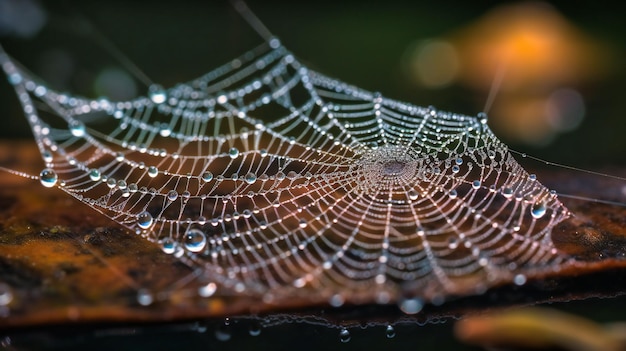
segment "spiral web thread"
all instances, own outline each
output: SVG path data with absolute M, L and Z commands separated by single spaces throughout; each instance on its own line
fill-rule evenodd
M 466 116 L 395 101 L 325 76 L 306 68 L 277 39 L 273 39 L 197 79 L 166 89 L 152 85 L 148 96 L 126 101 L 92 100 L 57 92 L 39 82 L 1 51 L 0 62 L 19 98 L 47 168 L 41 174 L 42 185 L 55 186 L 155 244 L 197 270 L 213 291 L 221 288 L 271 299 L 315 292 L 316 297 L 358 300 L 370 298 L 374 292 L 381 303 L 406 294 L 425 299 L 479 291 L 492 283 L 511 280 L 518 273 L 556 270 L 568 259 L 556 250 L 550 238 L 551 229 L 570 214 L 553 194 L 527 173 L 489 129 L 484 115 Z

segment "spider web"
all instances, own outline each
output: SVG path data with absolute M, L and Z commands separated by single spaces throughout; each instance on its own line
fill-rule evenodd
M 341 296 L 355 301 L 376 292 L 383 303 L 406 294 L 428 300 L 445 295 L 478 291 L 491 283 L 513 279 L 518 273 L 557 270 L 568 258 L 557 251 L 550 238 L 551 229 L 570 214 L 553 193 L 526 172 L 488 128 L 486 115 L 467 116 L 395 101 L 344 83 L 308 69 L 275 38 L 202 76 L 168 89 L 152 86 L 148 95 L 129 101 L 92 100 L 58 92 L 39 82 L 1 51 L 0 62 L 19 98 L 46 166 L 39 177 L 46 187 L 55 186 L 179 258 L 212 284 L 208 296 L 221 287 L 240 293 L 263 296 L 266 301 L 313 291 L 321 297 Z

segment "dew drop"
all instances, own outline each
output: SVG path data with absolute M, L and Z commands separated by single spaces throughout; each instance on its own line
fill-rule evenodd
M 459 242 L 457 238 L 455 237 L 450 237 L 448 241 L 448 248 L 453 250 L 457 248 L 459 244 Z
M 511 198 L 513 195 L 513 189 L 508 187 L 506 187 L 502 189 L 502 195 L 506 198 Z
M 204 172 L 202 175 L 202 179 L 204 182 L 208 182 L 212 180 L 213 178 L 213 174 L 210 172 Z
M 392 325 L 388 325 L 386 328 L 385 335 L 386 333 L 386 337 L 390 339 L 395 337 L 396 336 L 396 332 L 393 326 Z
M 351 336 L 349 331 L 345 328 L 344 328 L 340 331 L 339 336 L 339 338 L 342 343 L 346 343 L 350 341 L 351 340 Z
M 137 216 L 137 225 L 142 229 L 147 229 L 151 227 L 153 223 L 153 219 L 152 215 L 148 212 L 144 211 Z
M 203 250 L 206 244 L 206 236 L 201 230 L 197 229 L 191 229 L 185 234 L 184 241 L 184 246 L 188 251 L 197 253 Z
M 531 208 L 531 216 L 537 219 L 542 218 L 545 214 L 547 209 L 545 204 L 543 202 L 540 202 L 533 204 Z
M 101 178 L 101 174 L 99 170 L 94 168 L 89 171 L 89 176 L 92 181 L 99 181 Z
M 202 297 L 203 297 L 207 298 L 211 296 L 215 293 L 217 289 L 217 285 L 213 282 L 211 282 L 198 288 L 198 294 Z
M 261 149 L 260 148 L 259 153 L 261 157 L 266 157 L 268 155 L 268 151 L 265 149 Z
M 44 162 L 48 163 L 52 162 L 53 158 L 52 154 L 48 151 L 47 150 L 42 153 L 42 157 L 44 161 Z
M 154 166 L 150 166 L 148 169 L 148 176 L 152 178 L 156 177 L 157 176 L 159 172 L 157 168 Z
M 144 289 L 140 289 L 137 293 L 137 301 L 140 305 L 144 306 L 148 306 L 152 304 L 154 300 L 153 296 L 148 290 Z
M 116 185 L 116 180 L 113 178 L 108 178 L 106 183 L 109 188 L 113 189 Z
M 479 189 L 481 185 L 481 182 L 478 180 L 474 180 L 472 183 L 472 188 L 475 189 Z
M 521 286 L 525 284 L 527 280 L 526 276 L 522 274 L 518 274 L 514 276 L 513 281 L 515 285 Z
M 418 194 L 416 190 L 412 189 L 408 191 L 408 198 L 411 200 L 417 200 L 418 198 Z
M 174 202 L 178 197 L 178 193 L 174 190 L 170 190 L 167 194 L 167 200 Z
M 69 128 L 72 135 L 76 137 L 83 137 L 85 134 L 85 126 L 83 122 L 75 120 L 72 120 L 69 124 Z
M 457 198 L 458 194 L 458 192 L 454 189 L 453 189 L 449 191 L 449 195 L 448 193 L 450 199 L 454 199 Z
M 216 339 L 220 341 L 225 342 L 231 339 L 232 335 L 231 329 L 230 326 L 230 322 L 225 322 L 225 323 L 221 325 L 216 328 L 215 335 Z
M 234 159 L 238 157 L 239 155 L 239 150 L 237 148 L 233 147 L 229 150 L 229 152 L 228 153 L 231 159 Z
M 249 172 L 245 177 L 245 182 L 249 184 L 253 184 L 256 180 L 257 178 L 255 173 Z
M 478 118 L 481 124 L 486 124 L 488 120 L 488 116 L 485 112 L 481 112 L 477 114 L 477 118 Z
M 299 222 L 299 227 L 302 228 L 306 228 L 307 226 L 307 221 L 305 219 L 301 219 Z
M 161 104 L 166 101 L 167 97 L 167 93 L 166 92 L 161 85 L 154 84 L 150 86 L 149 91 L 149 95 L 151 100 L 156 104 Z
M 0 306 L 6 306 L 8 305 L 12 302 L 13 298 L 13 293 L 11 288 L 8 284 L 4 283 L 0 283 Z
M 252 321 L 249 328 L 249 334 L 252 336 L 259 336 L 261 333 L 261 326 L 259 322 L 255 321 Z
M 39 176 L 41 184 L 45 187 L 50 188 L 55 186 L 58 180 L 58 177 L 55 171 L 49 168 L 46 168 L 41 171 Z
M 421 311 L 423 307 L 423 303 L 421 299 L 417 298 L 405 298 L 407 299 L 402 299 L 400 302 L 400 308 L 404 313 L 412 315 L 417 313 Z
M 176 250 L 176 245 L 177 247 L 175 240 L 169 237 L 166 238 L 161 241 L 161 247 L 163 252 L 167 254 L 173 254 Z

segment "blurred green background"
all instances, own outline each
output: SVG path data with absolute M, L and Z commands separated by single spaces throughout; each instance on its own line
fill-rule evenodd
M 8 53 L 56 89 L 90 97 L 120 94 L 145 94 L 147 87 L 140 82 L 109 52 L 100 36 L 89 32 L 90 24 L 153 80 L 167 87 L 179 82 L 193 79 L 261 42 L 259 38 L 230 6 L 228 2 L 164 1 L 138 2 L 114 1 L 52 1 L 44 2 L 1 0 L 0 41 Z M 422 44 L 435 40 L 468 46 L 481 42 L 481 36 L 471 29 L 485 23 L 486 14 L 503 7 L 498 1 L 450 1 L 422 2 L 386 1 L 301 2 L 251 1 L 249 6 L 274 34 L 307 65 L 328 75 L 369 90 L 382 92 L 384 96 L 421 105 L 433 105 L 440 109 L 474 115 L 483 109 L 488 95 L 488 87 L 479 88 L 460 77 L 440 86 L 423 85 L 412 71 L 410 61 Z M 522 100 L 508 109 L 495 109 L 506 98 L 501 94 L 496 96 L 490 124 L 503 141 L 515 149 L 554 161 L 584 167 L 625 164 L 626 103 L 624 86 L 626 71 L 624 67 L 626 22 L 621 13 L 598 2 L 564 1 L 551 3 L 551 11 L 585 36 L 579 40 L 594 43 L 586 51 L 601 51 L 602 60 L 590 60 L 585 67 L 571 66 L 570 71 L 586 71 L 565 82 L 554 81 L 547 72 L 545 79 L 531 82 L 533 89 L 523 94 L 549 95 L 549 89 L 572 86 L 582 99 L 584 116 L 574 130 L 555 133 L 538 141 L 529 141 L 511 134 L 506 127 L 513 116 L 525 106 Z M 0 114 L 4 127 L 0 129 L 0 138 L 29 138 L 30 132 L 9 85 L 0 82 Z M 560 53 L 555 50 L 545 50 L 544 55 L 556 54 L 556 60 L 566 66 L 578 53 Z M 463 70 L 473 69 L 457 45 L 456 61 Z M 519 67 L 510 67 L 503 79 L 504 83 Z M 494 34 L 505 30 L 495 26 L 491 29 Z M 28 6 L 41 9 L 39 15 Z M 14 26 L 22 28 L 17 34 Z

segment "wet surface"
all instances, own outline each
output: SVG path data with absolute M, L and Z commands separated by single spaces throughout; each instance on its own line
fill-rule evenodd
M 465 315 L 504 307 L 573 301 L 595 297 L 617 297 L 615 301 L 623 301 L 623 288 L 626 284 L 626 229 L 624 225 L 626 210 L 622 207 L 564 199 L 565 203 L 575 215 L 554 230 L 553 239 L 557 248 L 576 258 L 577 263 L 563 267 L 557 272 L 526 276 L 527 282 L 521 286 L 511 283 L 497 285 L 474 297 L 446 297 L 447 302 L 440 306 L 427 304 L 418 315 L 407 316 L 394 304 L 385 305 L 371 304 L 333 308 L 312 298 L 265 304 L 254 298 L 221 292 L 208 299 L 199 297 L 188 288 L 204 283 L 196 279 L 181 282 L 182 277 L 191 277 L 192 270 L 144 239 L 121 228 L 108 219 L 56 189 L 44 189 L 39 182 L 0 172 L 0 281 L 10 288 L 11 300 L 3 306 L 0 326 L 11 329 L 13 347 L 26 337 L 43 342 L 49 337 L 70 348 L 86 346 L 78 341 L 70 341 L 63 326 L 71 325 L 85 329 L 82 338 L 85 343 L 125 337 L 150 338 L 164 330 L 168 333 L 195 335 L 191 340 L 210 338 L 209 344 L 219 342 L 221 324 L 225 317 L 248 316 L 237 321 L 237 331 L 252 322 L 271 326 L 272 334 L 291 325 L 294 332 L 311 333 L 302 324 L 324 326 L 318 334 L 337 339 L 339 326 L 358 329 L 350 338 L 357 339 L 362 326 L 383 327 L 391 322 L 406 326 L 397 328 L 398 334 L 402 328 L 460 318 Z M 546 185 L 558 184 L 561 192 L 588 191 L 587 196 L 594 196 L 594 191 L 620 186 L 618 181 L 597 180 L 586 176 L 571 182 L 571 173 L 539 173 L 539 177 Z M 15 169 L 37 175 L 38 155 L 32 144 L 19 144 L 20 162 L 10 164 Z M 137 296 L 144 291 L 154 302 L 145 307 Z M 209 336 L 198 330 L 197 321 L 206 322 Z M 0 148 L 5 154 L 10 146 L 3 144 Z M 40 326 L 52 327 L 43 333 Z M 442 333 L 450 333 L 449 324 Z M 602 198 L 603 192 L 597 191 L 597 197 Z M 608 200 L 622 201 L 618 196 Z

